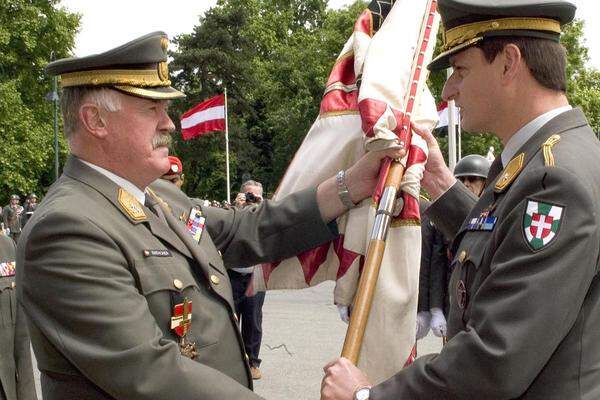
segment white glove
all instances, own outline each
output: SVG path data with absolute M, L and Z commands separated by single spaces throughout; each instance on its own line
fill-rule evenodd
M 447 323 L 442 311 L 440 308 L 433 308 L 429 311 L 431 311 L 431 329 L 435 336 L 440 337 L 445 337 L 447 334 Z
M 349 306 L 346 305 L 336 304 L 340 317 L 341 320 L 346 323 L 349 323 Z
M 416 340 L 419 340 L 426 336 L 430 328 L 431 315 L 430 312 L 424 311 L 420 311 L 422 312 L 418 312 L 416 322 Z

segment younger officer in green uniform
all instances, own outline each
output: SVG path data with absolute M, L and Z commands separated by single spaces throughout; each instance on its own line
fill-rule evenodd
M 24 316 L 21 309 L 17 305 L 15 292 L 16 252 L 16 245 L 12 239 L 0 232 L 0 400 L 37 400 L 33 375 L 29 336 Z
M 104 53 L 83 58 L 59 60 L 47 66 L 48 73 L 61 75 L 64 127 L 71 151 L 63 172 L 27 224 L 18 249 L 18 298 L 29 318 L 32 341 L 40 370 L 44 399 L 196 400 L 257 399 L 238 327 L 230 283 L 224 266 L 246 266 L 288 257 L 335 237 L 337 229 L 329 223 L 346 210 L 343 199 L 351 203 L 369 196 L 376 183 L 380 159 L 387 155 L 399 158 L 403 153 L 399 148 L 366 156 L 348 171 L 346 181 L 351 197 L 332 178 L 313 188 L 294 194 L 279 202 L 266 202 L 247 211 L 198 207 L 173 184 L 159 178 L 169 169 L 168 146 L 174 126 L 166 111 L 167 101 L 184 95 L 170 86 L 167 64 L 167 37 L 158 31 Z
M 600 154 L 600 145 L 581 111 L 570 107 L 566 97 L 566 51 L 559 45 L 560 25 L 572 21 L 576 7 L 567 1 L 549 0 L 494 1 L 490 0 L 439 0 L 439 8 L 446 31 L 444 52 L 429 66 L 434 69 L 452 66 L 454 71 L 443 89 L 444 100 L 455 100 L 461 111 L 462 126 L 470 132 L 493 132 L 504 143 L 504 151 L 491 165 L 486 187 L 479 199 L 454 178 L 446 166 L 436 141 L 430 132 L 418 130 L 428 143 L 430 152 L 422 185 L 434 200 L 428 212 L 435 224 L 449 237 L 453 237 L 453 272 L 450 284 L 449 341 L 439 354 L 422 357 L 390 379 L 368 390 L 366 377 L 346 360 L 340 359 L 326 367 L 322 400 L 349 399 L 354 392 L 363 399 L 466 399 L 587 400 L 600 399 L 600 176 L 597 171 Z

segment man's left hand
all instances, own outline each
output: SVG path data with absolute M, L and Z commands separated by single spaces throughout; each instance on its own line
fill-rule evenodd
M 324 367 L 325 376 L 323 379 L 321 387 L 321 400 L 353 400 L 355 392 L 361 388 L 371 386 L 366 375 L 355 366 L 346 358 L 341 357 L 336 360 L 329 363 Z

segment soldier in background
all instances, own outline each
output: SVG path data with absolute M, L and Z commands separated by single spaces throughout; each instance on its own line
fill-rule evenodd
M 18 307 L 15 294 L 16 246 L 12 239 L 0 232 L 0 400 L 37 400 L 33 374 L 29 335 L 27 329 L 25 317 L 20 306 Z
M 480 196 L 484 188 L 491 163 L 488 159 L 480 155 L 472 154 L 464 157 L 457 163 L 454 169 L 454 176 L 466 186 L 472 193 L 478 197 Z
M 22 225 L 22 221 L 24 209 L 20 204 L 20 198 L 17 194 L 10 195 L 10 201 L 9 205 L 5 206 L 3 210 L 3 220 L 5 227 L 9 229 L 11 238 L 17 243 L 21 233 Z
M 179 158 L 174 156 L 168 156 L 169 161 L 170 163 L 170 167 L 168 171 L 161 178 L 165 180 L 169 181 L 174 184 L 181 189 L 182 185 L 183 185 L 185 176 L 184 177 L 183 171 L 182 164 Z

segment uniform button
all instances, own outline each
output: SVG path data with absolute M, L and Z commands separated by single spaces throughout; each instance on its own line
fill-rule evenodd
M 16 287 L 16 283 L 14 282 L 11 283 L 12 288 L 15 288 Z
M 221 251 L 217 250 L 220 257 L 222 258 L 222 254 Z
M 220 278 L 215 275 L 211 275 L 210 278 L 211 282 L 215 285 L 218 285 L 220 282 Z
M 145 257 L 149 257 L 150 255 L 150 254 L 149 250 L 145 250 L 144 249 L 143 254 Z
M 178 289 L 178 290 L 182 289 L 183 285 L 183 283 L 178 279 L 174 279 L 173 283 L 174 287 Z
M 464 250 L 462 250 L 459 254 L 458 259 L 460 263 L 463 263 L 465 260 L 467 256 L 467 252 Z
M 239 319 L 236 313 L 234 313 L 233 316 L 234 319 L 237 323 L 239 320 Z
M 249 362 L 249 358 L 248 354 L 245 354 L 245 359 L 248 363 Z

